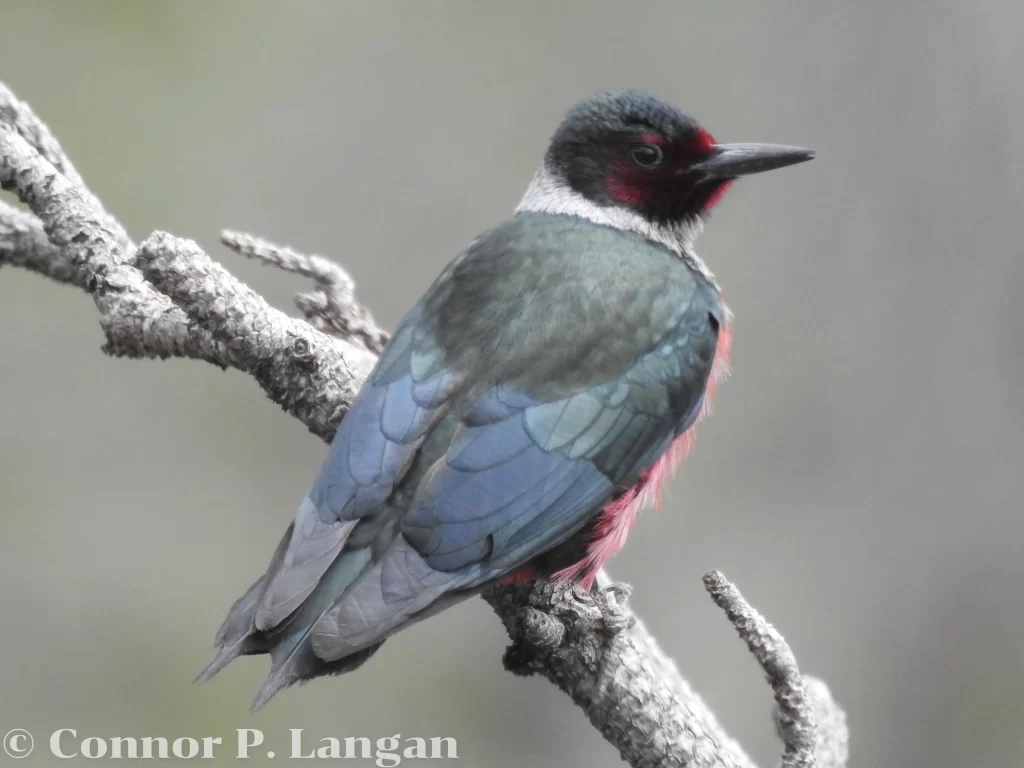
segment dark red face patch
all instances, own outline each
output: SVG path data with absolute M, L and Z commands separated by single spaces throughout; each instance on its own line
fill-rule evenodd
M 696 138 L 691 143 L 693 150 L 703 153 L 707 153 L 712 150 L 716 143 L 715 139 L 708 131 L 703 128 L 698 127 L 696 130 Z
M 607 188 L 609 196 L 618 203 L 635 208 L 643 208 L 650 201 L 653 191 L 651 180 L 639 177 L 635 173 L 623 172 L 617 173 L 613 171 L 607 178 Z
M 731 183 L 704 183 L 687 172 L 688 167 L 706 157 L 713 149 L 716 143 L 714 137 L 706 129 L 699 128 L 684 140 L 671 142 L 663 136 L 652 132 L 641 135 L 638 142 L 629 144 L 626 152 L 639 145 L 646 144 L 660 147 L 664 154 L 664 161 L 660 166 L 648 168 L 639 166 L 627 156 L 610 164 L 605 175 L 605 187 L 608 195 L 615 203 L 638 210 L 653 217 L 670 219 L 688 211 L 696 213 L 708 210 L 718 202 Z
M 708 196 L 704 205 L 704 210 L 707 211 L 714 207 L 721 199 L 732 184 L 732 180 L 730 180 L 720 182 Z

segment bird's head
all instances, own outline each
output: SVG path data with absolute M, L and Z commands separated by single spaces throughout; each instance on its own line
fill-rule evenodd
M 519 206 L 519 211 L 540 211 L 580 216 L 602 224 L 637 231 L 678 251 L 686 251 L 708 213 L 736 177 L 778 168 L 812 159 L 813 152 L 804 148 L 766 144 L 720 144 L 695 120 L 669 104 L 639 90 L 597 94 L 573 106 L 555 133 L 540 169 Z

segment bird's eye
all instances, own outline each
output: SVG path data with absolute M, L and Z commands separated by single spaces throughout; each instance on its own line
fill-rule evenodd
M 659 166 L 663 159 L 663 152 L 659 146 L 646 144 L 635 147 L 631 152 L 631 156 L 634 162 L 638 165 L 645 168 L 653 168 Z

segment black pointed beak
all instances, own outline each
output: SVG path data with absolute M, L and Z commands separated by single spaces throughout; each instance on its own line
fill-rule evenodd
M 814 150 L 791 146 L 755 143 L 715 144 L 708 158 L 692 166 L 687 170 L 700 172 L 711 178 L 730 178 L 772 170 L 814 159 Z

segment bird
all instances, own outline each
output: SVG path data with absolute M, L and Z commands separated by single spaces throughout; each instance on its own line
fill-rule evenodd
M 694 118 L 645 91 L 595 93 L 567 111 L 513 215 L 476 238 L 448 264 L 398 326 L 338 428 L 319 474 L 277 547 L 265 573 L 233 604 L 215 638 L 216 656 L 196 679 L 206 681 L 240 655 L 270 654 L 271 671 L 252 704 L 254 712 L 283 688 L 321 676 L 350 672 L 365 663 L 389 636 L 497 583 L 546 578 L 570 581 L 590 590 L 601 567 L 622 548 L 632 523 L 692 445 L 694 428 L 728 366 L 732 319 L 715 277 L 693 247 L 712 209 L 736 178 L 809 160 L 813 151 L 789 145 L 719 143 Z

